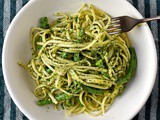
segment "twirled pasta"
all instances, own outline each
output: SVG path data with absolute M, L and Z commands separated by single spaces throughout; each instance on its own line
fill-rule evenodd
M 54 104 L 56 108 L 59 108 L 59 105 L 62 105 L 63 109 L 67 110 L 67 114 L 72 114 L 74 115 L 82 113 L 87 113 L 93 116 L 104 114 L 109 108 L 117 96 L 121 94 L 126 83 L 125 81 L 123 84 L 117 82 L 118 79 L 125 77 L 130 67 L 131 55 L 129 50 L 130 44 L 125 34 L 113 35 L 108 35 L 107 30 L 110 25 L 111 21 L 111 17 L 106 13 L 96 8 L 92 5 L 84 4 L 78 12 L 70 15 L 62 13 L 57 13 L 57 15 L 61 17 L 53 21 L 50 25 L 44 24 L 48 26 L 46 29 L 42 24 L 42 27 L 34 27 L 31 31 L 31 35 L 32 57 L 28 64 L 26 68 L 28 69 L 31 76 L 36 82 L 36 87 L 34 93 L 40 100 L 36 103 L 39 105 Z

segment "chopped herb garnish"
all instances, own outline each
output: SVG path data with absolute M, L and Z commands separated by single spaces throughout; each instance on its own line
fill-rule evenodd
M 40 27 L 44 29 L 45 29 L 49 28 L 48 19 L 47 17 L 42 17 L 40 20 Z
M 42 42 L 42 37 L 40 35 L 38 38 L 38 42 Z M 41 45 L 37 45 L 37 49 L 39 50 L 43 47 Z
M 62 52 L 61 55 L 61 57 L 65 59 L 69 57 L 70 54 L 66 52 Z
M 72 101 L 69 99 L 66 100 L 66 105 L 68 106 L 72 106 Z
M 38 41 L 41 42 L 42 42 L 42 38 L 43 37 L 39 36 Z
M 74 42 L 77 43 L 82 43 L 82 39 L 84 39 L 85 29 L 83 28 L 81 28 L 78 36 L 76 41 Z
M 61 19 L 59 17 L 57 20 L 57 23 L 61 23 Z
M 82 43 L 82 37 L 77 37 L 77 41 L 76 39 L 75 43 Z
M 75 17 L 75 21 L 77 24 L 78 20 L 78 16 Z
M 82 37 L 85 33 L 85 29 L 83 28 L 82 28 L 79 33 L 79 37 Z
M 108 37 L 105 35 L 103 40 L 105 41 L 108 40 Z
M 75 62 L 80 61 L 80 54 L 79 53 L 75 53 L 74 56 L 74 60 Z
M 101 59 L 97 61 L 96 64 L 97 67 L 104 67 L 102 59 Z
M 102 76 L 109 78 L 110 77 L 109 74 L 108 74 L 105 72 L 100 72 L 104 75 Z
M 43 47 L 40 45 L 37 46 L 38 50 L 39 50 Z
M 50 29 L 50 31 L 53 35 L 54 34 L 54 30 Z
M 67 53 L 66 52 L 62 52 L 61 57 L 63 58 L 67 58 Z
M 48 72 L 46 73 L 52 73 L 52 70 L 48 68 L 46 71 Z

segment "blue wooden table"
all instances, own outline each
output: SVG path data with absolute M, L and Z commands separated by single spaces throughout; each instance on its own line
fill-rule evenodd
M 160 42 L 160 21 L 156 21 L 149 23 L 149 25 L 152 31 L 157 49 L 158 55 L 158 72 L 156 82 L 154 88 L 150 97 L 145 105 L 134 119 L 135 120 L 160 120 L 160 80 L 159 76 L 160 68 L 159 62 L 160 62 L 159 58 Z M 29 0 L 0 0 L 0 57 L 2 53 L 2 49 L 4 38 L 6 31 L 7 30 L 10 23 L 16 14 L 28 1 Z M 0 120 L 23 120 L 27 119 L 19 110 L 14 103 L 10 97 L 4 84 L 4 81 L 2 71 L 2 62 L 0 58 L 0 61 L 0 109 Z M 127 0 L 132 4 L 133 4 L 144 17 L 150 17 L 160 15 L 160 0 Z

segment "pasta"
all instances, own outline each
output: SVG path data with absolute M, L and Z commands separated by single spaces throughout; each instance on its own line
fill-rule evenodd
M 60 104 L 64 110 L 65 109 L 67 114 L 78 115 L 76 114 L 86 113 L 93 116 L 103 115 L 110 107 L 114 101 L 116 97 L 122 93 L 126 84 L 131 78 L 135 71 L 136 67 L 136 55 L 133 47 L 131 47 L 130 43 L 125 34 L 111 35 L 108 34 L 107 29 L 109 28 L 111 21 L 111 17 L 105 12 L 97 8 L 92 5 L 84 4 L 80 9 L 78 13 L 75 13 L 70 15 L 62 13 L 56 13 L 60 17 L 56 19 L 50 24 L 48 24 L 48 19 L 45 17 L 41 18 L 40 23 L 40 27 L 36 27 L 32 28 L 31 32 L 31 36 L 32 58 L 25 67 L 29 72 L 30 76 L 35 80 L 36 86 L 34 93 L 39 100 L 38 100 L 37 104 L 41 106 L 48 104 L 53 104 L 56 109 L 60 109 Z

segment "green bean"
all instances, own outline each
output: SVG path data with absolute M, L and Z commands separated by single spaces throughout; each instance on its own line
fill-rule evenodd
M 64 93 L 58 95 L 56 95 L 55 98 L 58 102 L 70 99 L 71 98 L 73 97 L 71 96 L 70 96 Z M 50 104 L 54 103 L 52 101 L 48 99 L 49 100 L 41 100 L 37 101 L 37 105 L 42 106 L 49 104 Z
M 137 64 L 137 59 L 135 49 L 132 47 L 130 47 L 129 50 L 130 50 L 131 58 L 130 62 L 130 66 L 127 73 L 124 77 L 117 80 L 116 83 L 119 84 L 124 84 L 128 82 L 132 77 L 134 74 L 136 70 Z
M 89 93 L 96 94 L 98 94 L 99 95 L 104 93 L 104 90 L 102 90 L 90 87 L 83 85 L 82 86 L 83 90 Z
M 37 105 L 42 106 L 49 104 L 50 104 L 54 103 L 50 100 L 39 100 L 38 102 L 37 100 Z
M 87 92 L 94 94 L 103 94 L 104 92 L 105 91 L 94 88 L 83 85 L 81 85 L 83 89 Z M 58 102 L 61 101 L 68 100 L 74 96 L 70 96 L 68 95 L 63 93 L 63 94 L 58 95 L 55 97 Z M 42 106 L 47 104 L 51 104 L 53 102 L 50 100 L 40 100 L 36 103 L 40 106 Z

